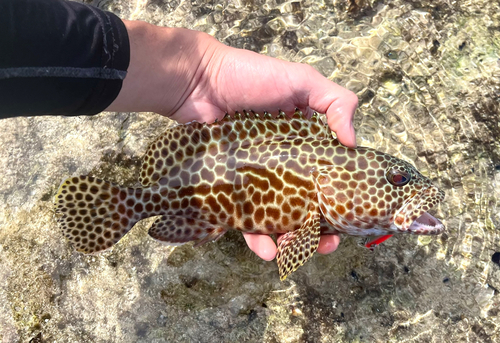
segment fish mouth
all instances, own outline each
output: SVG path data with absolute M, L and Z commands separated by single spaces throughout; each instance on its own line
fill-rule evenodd
M 425 212 L 414 220 L 408 228 L 408 232 L 413 234 L 430 235 L 435 235 L 439 234 L 443 232 L 445 228 L 444 224 L 439 220 L 427 212 Z
M 441 234 L 445 229 L 445 227 L 441 221 L 427 212 L 444 199 L 444 193 L 435 186 L 432 186 L 416 194 L 410 198 L 396 216 L 396 220 L 400 221 L 393 223 L 399 232 L 405 232 L 418 235 L 434 235 Z

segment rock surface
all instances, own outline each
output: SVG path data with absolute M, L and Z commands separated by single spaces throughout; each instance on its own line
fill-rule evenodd
M 247 248 L 239 232 L 227 233 L 220 241 L 197 248 L 187 245 L 175 248 L 163 246 L 148 237 L 146 231 L 152 220 L 142 222 L 111 251 L 90 257 L 74 252 L 56 225 L 51 201 L 62 179 L 75 174 L 89 174 L 130 186 L 136 182 L 140 159 L 148 144 L 172 122 L 167 119 L 151 113 L 105 113 L 92 117 L 62 118 L 14 118 L 0 121 L 0 201 L 0 341 L 5 342 L 468 342 L 500 342 L 499 294 L 500 268 L 490 257 L 500 250 L 500 5 L 494 1 L 455 2 L 441 1 L 385 1 L 363 0 L 317 2 L 251 1 L 221 1 L 107 0 L 92 3 L 128 19 L 142 19 L 159 25 L 187 27 L 208 32 L 224 43 L 287 59 L 311 64 L 324 75 L 359 94 L 360 106 L 356 120 L 359 144 L 368 145 L 411 161 L 448 193 L 437 215 L 443 218 L 449 231 L 438 238 L 397 236 L 371 252 L 361 247 L 361 238 L 344 237 L 338 250 L 329 256 L 316 256 L 283 284 L 279 280 L 276 263 L 259 260 Z

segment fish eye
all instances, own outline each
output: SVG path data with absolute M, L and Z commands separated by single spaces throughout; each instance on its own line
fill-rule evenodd
M 396 186 L 402 186 L 407 184 L 411 179 L 411 175 L 409 172 L 395 168 L 390 168 L 386 175 L 387 180 L 393 185 Z

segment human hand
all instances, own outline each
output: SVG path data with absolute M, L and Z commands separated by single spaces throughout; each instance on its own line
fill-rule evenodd
M 336 133 L 340 142 L 349 147 L 357 147 L 352 122 L 358 100 L 355 94 L 325 78 L 309 65 L 288 62 L 251 52 L 226 46 L 207 35 L 199 32 L 182 29 L 161 28 L 140 22 L 124 21 L 129 33 L 131 49 L 131 60 L 129 69 L 120 94 L 108 110 L 115 111 L 152 111 L 165 115 L 180 122 L 188 122 L 194 120 L 201 122 L 212 122 L 225 114 L 245 109 L 259 112 L 266 111 L 276 114 L 279 108 L 290 115 L 297 107 L 309 116 L 314 111 L 326 114 L 329 127 Z M 244 237 L 250 249 L 265 260 L 273 260 L 277 252 L 276 243 L 267 235 L 245 233 Z M 332 252 L 337 248 L 340 239 L 338 235 L 322 235 L 317 252 L 323 254 Z
M 141 112 L 153 111 L 183 123 L 195 120 L 202 122 L 212 122 L 217 118 L 221 119 L 226 112 L 230 113 L 244 109 L 259 112 L 266 111 L 276 114 L 279 108 L 290 115 L 297 107 L 308 116 L 314 111 L 326 114 L 329 127 L 336 133 L 340 142 L 349 147 L 356 147 L 355 134 L 352 121 L 358 100 L 354 93 L 328 80 L 309 65 L 288 62 L 262 55 L 249 51 L 226 46 L 205 33 L 184 29 L 158 27 L 141 21 L 124 21 L 130 39 L 130 64 L 121 91 L 115 100 L 107 109 L 108 111 Z
M 355 133 L 352 122 L 358 99 L 354 93 L 332 82 L 324 77 L 312 67 L 305 64 L 293 63 L 262 55 L 246 50 L 238 49 L 226 46 L 217 42 L 216 47 L 196 86 L 171 117 L 177 121 L 184 122 L 195 120 L 211 122 L 222 117 L 225 112 L 232 113 L 245 109 L 260 112 L 266 111 L 277 114 L 279 108 L 287 114 L 292 114 L 297 107 L 309 117 L 314 111 L 326 114 L 329 127 L 336 133 L 340 142 L 349 147 L 356 147 Z
M 337 135 L 340 141 L 347 146 L 356 147 L 355 135 L 352 123 L 353 116 L 358 102 L 355 94 L 330 81 L 308 65 L 292 63 L 257 54 L 249 51 L 236 49 L 224 46 L 219 48 L 214 54 L 210 66 L 206 71 L 205 82 L 200 83 L 201 87 L 194 90 L 174 115 L 177 120 L 182 120 L 191 113 L 204 112 L 208 122 L 220 117 L 220 113 L 251 109 L 257 112 L 266 110 L 271 112 L 278 104 L 285 113 L 291 113 L 296 107 L 303 110 L 306 115 L 316 111 L 327 114 L 327 120 L 330 127 Z M 242 233 L 249 248 L 261 258 L 269 261 L 275 258 L 277 251 L 276 245 L 270 236 L 261 234 Z M 327 254 L 336 250 L 340 240 L 339 235 L 321 235 L 317 253 Z M 278 235 L 279 242 L 283 235 Z

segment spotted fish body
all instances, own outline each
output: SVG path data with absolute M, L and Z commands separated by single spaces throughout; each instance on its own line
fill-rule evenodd
M 60 214 L 59 222 L 66 236 L 80 252 L 93 253 L 109 248 L 124 236 L 138 220 L 154 216 L 160 216 L 148 231 L 151 237 L 168 244 L 180 244 L 195 240 L 199 244 L 218 239 L 230 228 L 244 232 L 266 234 L 285 233 L 279 244 L 277 257 L 281 279 L 285 278 L 311 257 L 317 249 L 321 233 L 342 233 L 361 236 L 401 233 L 424 234 L 440 234 L 444 229 L 443 224 L 427 212 L 444 198 L 444 194 L 410 164 L 397 158 L 369 148 L 348 148 L 340 144 L 315 113 L 311 119 L 304 118 L 297 110 L 291 119 L 281 112 L 277 119 L 268 114 L 239 113 L 212 124 L 191 123 L 170 128 L 150 146 L 144 158 L 140 176 L 141 187 L 126 188 L 88 176 L 72 177 L 63 182 L 55 198 L 56 211 Z

